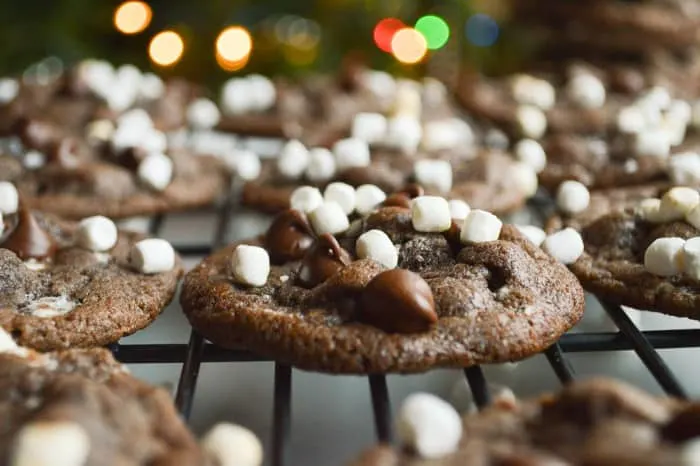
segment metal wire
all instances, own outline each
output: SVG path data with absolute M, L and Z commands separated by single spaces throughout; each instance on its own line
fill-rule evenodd
M 484 376 L 480 366 L 477 365 L 464 369 L 464 373 L 473 396 L 474 401 L 477 407 L 480 409 L 491 403 L 491 396 Z
M 391 442 L 393 437 L 391 419 L 391 408 L 387 384 L 385 375 L 381 374 L 372 374 L 368 376 L 369 381 L 374 420 L 377 439 L 381 442 Z

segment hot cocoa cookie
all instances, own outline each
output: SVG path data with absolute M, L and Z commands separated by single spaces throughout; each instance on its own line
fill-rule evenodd
M 444 402 L 428 394 L 416 394 L 409 397 L 399 413 L 397 428 L 405 449 L 401 450 L 386 446 L 378 446 L 367 451 L 351 464 L 355 466 L 391 466 L 476 464 L 543 464 L 550 465 L 583 464 L 594 466 L 625 464 L 651 466 L 695 464 L 699 461 L 697 419 L 700 405 L 669 398 L 652 396 L 632 386 L 608 379 L 592 379 L 568 385 L 561 392 L 529 400 L 499 400 L 479 413 L 464 416 L 461 423 L 456 413 Z
M 436 367 L 465 367 L 475 364 L 517 360 L 544 350 L 579 320 L 583 311 L 583 292 L 574 277 L 560 264 L 524 238 L 514 226 L 503 226 L 495 216 L 485 211 L 471 210 L 460 226 L 451 219 L 450 205 L 442 197 L 418 196 L 406 207 L 383 207 L 350 224 L 341 204 L 329 201 L 315 208 L 308 216 L 294 209 L 280 213 L 263 237 L 231 245 L 208 258 L 186 276 L 180 303 L 194 328 L 211 341 L 228 348 L 244 348 L 303 369 L 337 373 L 420 372 Z
M 43 351 L 73 347 L 92 347 L 110 344 L 150 324 L 173 298 L 183 266 L 168 242 L 158 239 L 144 239 L 139 235 L 118 231 L 112 221 L 104 217 L 90 217 L 78 223 L 65 222 L 31 210 L 21 204 L 16 214 L 5 212 L 5 232 L 0 238 L 0 261 L 2 272 L 0 279 L 0 324 L 21 344 Z

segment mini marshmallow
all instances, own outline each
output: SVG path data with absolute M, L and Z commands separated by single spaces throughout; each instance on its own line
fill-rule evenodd
M 295 189 L 292 193 L 290 199 L 290 208 L 306 213 L 309 213 L 314 210 L 323 203 L 324 199 L 319 189 L 311 186 L 302 186 Z
M 538 139 L 545 135 L 547 128 L 547 117 L 539 108 L 529 105 L 520 105 L 516 111 L 516 120 L 519 128 L 522 135 L 529 138 Z
M 138 88 L 138 92 L 139 98 L 149 101 L 156 100 L 163 96 L 165 89 L 165 85 L 160 77 L 152 73 L 144 73 L 141 78 Z
M 474 139 L 474 135 L 471 128 L 467 122 L 457 118 L 433 121 L 425 123 L 421 143 L 423 148 L 427 151 L 434 151 L 447 150 L 463 146 L 473 145 Z
M 267 281 L 270 270 L 270 260 L 267 251 L 263 248 L 257 246 L 243 245 L 239 245 L 233 252 L 231 260 L 231 269 L 235 282 L 242 284 L 257 287 L 263 286 Z
M 537 246 L 541 246 L 547 236 L 544 230 L 536 226 L 530 225 L 515 225 L 519 232 L 524 236 L 531 242 Z
M 635 210 L 639 216 L 643 219 L 647 221 L 656 223 L 663 221 L 660 212 L 661 200 L 654 198 L 647 198 L 640 201 Z
M 646 127 L 646 122 L 644 114 L 638 106 L 627 106 L 620 110 L 617 116 L 616 122 L 617 128 L 621 133 L 628 134 L 636 134 L 642 132 Z
M 176 257 L 175 252 L 171 244 L 167 240 L 156 238 L 149 238 L 140 241 L 133 245 L 129 257 L 130 262 L 135 269 L 144 274 L 153 274 L 170 271 L 175 267 L 175 261 Z
M 570 81 L 567 88 L 568 94 L 572 101 L 584 108 L 599 108 L 604 105 L 606 98 L 606 90 L 604 85 L 598 77 L 588 73 L 581 73 L 573 77 Z
M 556 199 L 557 207 L 566 214 L 570 215 L 577 214 L 586 210 L 590 202 L 590 194 L 586 186 L 579 182 L 572 180 L 562 182 L 557 190 Z
M 683 268 L 683 248 L 686 241 L 678 237 L 665 237 L 657 239 L 648 246 L 644 255 L 644 265 L 647 271 L 655 275 L 662 276 L 672 276 L 681 272 Z
M 334 202 L 340 205 L 346 215 L 350 215 L 355 210 L 356 202 L 356 193 L 355 188 L 348 184 L 340 182 L 332 182 L 325 188 L 323 196 L 325 201 Z
M 668 169 L 669 175 L 673 183 L 678 185 L 695 186 L 700 185 L 700 155 L 696 152 L 684 152 L 678 154 L 672 155 L 669 160 Z
M 145 110 L 138 108 L 132 109 L 120 115 L 117 120 L 117 126 L 120 127 L 149 128 L 153 128 L 153 122 L 150 116 Z
M 448 201 L 450 212 L 451 218 L 456 221 L 461 222 L 468 216 L 471 209 L 469 205 L 465 201 L 457 199 L 453 199 Z
M 448 403 L 433 395 L 425 393 L 416 393 L 407 397 L 398 413 L 397 426 L 397 433 L 402 444 L 418 454 L 422 458 L 430 459 L 442 457 L 454 452 L 457 448 L 462 435 L 462 421 L 455 409 Z
M 511 165 L 510 169 L 514 186 L 513 187 L 523 193 L 526 197 L 530 197 L 536 194 L 538 187 L 538 178 L 536 173 L 532 167 L 521 162 L 516 162 Z
M 75 234 L 75 241 L 77 246 L 96 252 L 103 252 L 112 249 L 116 244 L 118 237 L 117 227 L 113 221 L 103 216 L 93 216 L 81 220 Z
M 446 199 L 436 196 L 419 196 L 414 198 L 411 207 L 411 216 L 413 228 L 417 231 L 422 232 L 442 232 L 447 230 L 451 227 L 452 221 L 449 205 Z
M 560 262 L 567 265 L 572 264 L 577 261 L 584 251 L 584 244 L 581 236 L 577 231 L 572 228 L 566 228 L 557 232 L 547 236 L 542 243 L 542 249 Z
M 272 108 L 276 102 L 277 96 L 275 85 L 269 78 L 258 74 L 252 74 L 247 77 L 248 91 L 251 97 L 251 108 L 253 111 L 262 112 Z
M 357 240 L 355 245 L 357 254 L 360 259 L 370 258 L 387 268 L 395 268 L 398 263 L 398 253 L 396 248 L 386 233 L 377 229 L 373 229 L 362 234 Z
M 7 181 L 0 181 L 0 213 L 8 215 L 16 213 L 19 205 L 19 195 L 15 185 Z
M 284 176 L 291 179 L 297 179 L 302 176 L 302 175 L 307 168 L 309 163 L 309 153 L 304 144 L 297 140 L 290 140 L 285 144 L 277 161 L 277 167 L 279 172 Z
M 351 132 L 351 137 L 364 141 L 369 144 L 375 144 L 381 142 L 384 138 L 387 131 L 387 119 L 382 115 L 378 113 L 358 113 L 353 120 Z
M 414 175 L 417 182 L 427 188 L 436 190 L 444 194 L 449 192 L 452 187 L 453 172 L 450 162 L 446 160 L 441 160 L 423 159 L 415 162 L 414 167 Z
M 686 275 L 695 280 L 700 280 L 700 237 L 693 237 L 695 238 L 688 239 L 683 246 L 683 260 L 682 258 L 683 269 Z
M 700 195 L 695 189 L 686 187 L 674 187 L 665 193 L 661 199 L 659 209 L 659 216 L 667 221 L 673 221 L 682 219 L 691 211 L 700 204 Z
M 656 128 L 643 131 L 636 134 L 634 149 L 635 153 L 639 156 L 648 156 L 662 158 L 668 157 L 671 149 L 671 144 L 668 132 L 661 128 Z
M 221 116 L 218 107 L 214 102 L 206 98 L 198 98 L 189 104 L 186 113 L 187 120 L 190 126 L 196 129 L 211 129 L 219 123 Z
M 173 163 L 171 159 L 163 153 L 154 152 L 147 155 L 140 163 L 137 170 L 137 174 L 140 180 L 146 185 L 152 189 L 157 191 L 161 191 L 165 190 L 172 180 L 173 176 Z
M 423 102 L 428 106 L 435 107 L 445 102 L 448 92 L 445 84 L 437 79 L 430 77 L 424 77 L 422 81 L 422 94 Z
M 204 437 L 201 442 L 202 448 L 206 455 L 219 466 L 258 466 L 262 465 L 263 459 L 263 448 L 258 438 L 249 430 L 237 425 L 225 423 L 220 423 L 213 427 Z
M 231 78 L 223 85 L 221 93 L 221 106 L 225 113 L 229 115 L 240 115 L 250 112 L 253 106 L 252 97 L 249 91 L 247 82 L 241 78 Z
M 547 81 L 527 75 L 519 75 L 512 81 L 512 91 L 513 97 L 517 102 L 521 104 L 534 106 L 544 110 L 550 109 L 554 106 L 556 98 L 554 87 Z
M 473 209 L 465 219 L 462 225 L 460 237 L 462 243 L 477 243 L 494 241 L 499 238 L 502 227 L 502 223 L 500 219 L 491 213 L 483 210 Z
M 325 201 L 309 214 L 309 220 L 313 228 L 317 235 L 321 235 L 327 233 L 334 235 L 344 232 L 349 228 L 349 220 L 343 209 L 337 202 Z
M 15 99 L 19 92 L 19 84 L 16 79 L 8 78 L 0 78 L 0 105 L 7 104 L 11 102 Z
M 386 199 L 386 195 L 377 185 L 366 184 L 359 186 L 356 190 L 356 210 L 360 215 L 364 215 L 368 214 L 374 210 Z
M 644 93 L 644 94 L 639 100 L 646 105 L 652 106 L 660 110 L 665 110 L 671 105 L 672 99 L 668 89 L 661 86 L 655 86 L 650 89 Z
M 685 219 L 686 222 L 696 228 L 700 229 L 700 205 L 697 205 L 686 214 Z
M 392 100 L 394 99 L 397 91 L 397 85 L 396 81 L 392 75 L 383 71 L 373 70 L 366 70 L 362 76 L 362 80 L 365 87 L 378 98 Z
M 46 165 L 46 156 L 41 152 L 34 150 L 28 150 L 24 155 L 22 162 L 25 168 L 29 170 L 35 170 L 40 168 Z
M 540 143 L 532 139 L 521 139 L 515 146 L 514 150 L 516 158 L 521 162 L 531 167 L 536 173 L 540 173 L 545 168 L 547 161 L 545 152 Z
M 153 129 L 145 132 L 142 136 L 140 142 L 136 145 L 141 148 L 147 152 L 165 152 L 167 148 L 167 136 L 162 132 L 158 130 Z
M 348 168 L 369 166 L 371 161 L 370 154 L 370 150 L 368 144 L 364 141 L 354 138 L 347 138 L 336 142 L 333 147 L 333 152 L 335 159 L 337 170 L 341 171 Z
M 393 115 L 399 117 L 408 117 L 416 119 L 420 119 L 422 111 L 422 98 L 420 92 L 419 84 L 412 81 L 403 80 L 398 83 L 396 91 L 393 111 Z
M 423 129 L 420 120 L 411 116 L 403 115 L 389 119 L 386 137 L 384 142 L 388 146 L 402 151 L 407 154 L 412 154 L 416 152 L 421 142 Z
M 695 128 L 700 128 L 700 100 L 697 100 L 691 103 L 692 112 L 690 124 Z
M 674 99 L 671 103 L 665 114 L 665 118 L 687 125 L 691 122 L 692 118 L 693 111 L 692 107 L 689 103 L 684 100 L 678 99 Z
M 46 421 L 31 422 L 20 430 L 16 438 L 11 461 L 11 466 L 50 466 L 58 464 L 62 466 L 83 466 L 87 461 L 90 448 L 90 439 L 84 428 L 75 422 L 63 421 Z
M 694 438 L 696 439 L 691 439 L 684 442 L 680 445 L 680 449 L 679 466 L 697 466 L 700 462 L 700 439 Z
M 23 352 L 23 348 L 19 347 L 12 337 L 10 333 L 0 327 L 0 353 L 11 353 L 18 354 Z
M 115 130 L 114 124 L 109 120 L 103 119 L 91 121 L 86 127 L 85 135 L 91 143 L 102 143 L 110 140 Z
M 247 150 L 241 150 L 236 154 L 235 167 L 235 172 L 239 178 L 245 181 L 251 181 L 257 179 L 260 175 L 262 168 L 260 158 L 254 152 Z
M 309 161 L 305 173 L 306 178 L 310 181 L 315 182 L 321 182 L 326 181 L 332 178 L 336 171 L 336 165 L 334 156 L 330 150 L 323 148 L 314 148 L 309 151 Z

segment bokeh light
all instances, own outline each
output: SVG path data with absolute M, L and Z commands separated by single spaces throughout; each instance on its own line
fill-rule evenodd
M 252 39 L 250 33 L 244 28 L 240 26 L 232 26 L 223 30 L 219 35 L 216 41 L 216 52 L 224 59 L 231 62 L 238 62 L 247 58 L 250 54 L 252 50 Z
M 428 49 L 433 50 L 439 49 L 445 45 L 449 39 L 450 33 L 449 26 L 445 20 L 438 16 L 434 15 L 427 15 L 420 18 L 415 25 L 415 29 L 425 37 Z
M 171 30 L 167 30 L 159 33 L 152 38 L 149 45 L 149 58 L 156 64 L 162 66 L 171 66 L 177 63 L 182 57 L 184 50 L 184 44 L 183 40 L 179 34 Z
M 427 52 L 427 44 L 426 40 L 422 34 L 412 28 L 403 28 L 394 34 L 391 43 L 391 50 L 395 58 L 400 62 L 406 64 L 414 64 L 420 62 L 425 56 Z
M 244 68 L 248 63 L 250 55 L 245 56 L 242 60 L 228 60 L 221 56 L 217 51 L 216 58 L 217 64 L 225 71 L 229 72 L 233 72 L 238 71 Z
M 379 49 L 390 54 L 392 51 L 392 40 L 396 32 L 407 27 L 404 23 L 398 19 L 394 18 L 385 18 L 378 22 L 373 31 L 373 38 L 375 43 Z
M 141 32 L 147 28 L 151 21 L 152 17 L 152 11 L 149 5 L 141 1 L 129 1 L 122 4 L 115 10 L 114 17 L 114 22 L 115 28 L 124 34 L 135 34 Z
M 499 36 L 499 25 L 489 16 L 481 12 L 470 17 L 466 24 L 466 35 L 468 40 L 474 45 L 481 47 L 487 47 L 493 45 L 497 40 Z

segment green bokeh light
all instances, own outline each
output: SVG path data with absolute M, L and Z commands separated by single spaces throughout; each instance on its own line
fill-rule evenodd
M 433 15 L 427 15 L 420 18 L 415 25 L 415 29 L 421 33 L 425 38 L 427 43 L 428 49 L 435 50 L 444 46 L 448 41 L 450 34 L 449 25 L 440 17 Z

